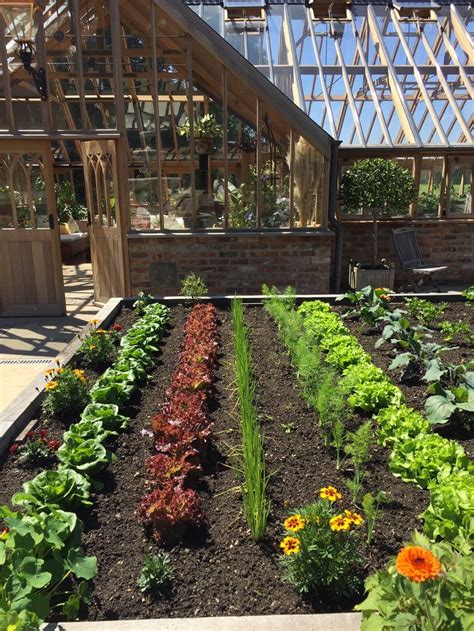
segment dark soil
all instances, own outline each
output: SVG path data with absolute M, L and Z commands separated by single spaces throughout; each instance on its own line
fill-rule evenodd
M 388 371 L 389 366 L 397 354 L 397 350 L 388 342 L 378 348 L 374 347 L 381 334 L 383 327 L 375 328 L 366 326 L 359 318 L 346 318 L 345 323 L 352 333 L 357 336 L 362 346 L 371 356 L 375 365 L 384 370 L 401 389 L 408 405 L 419 411 L 423 411 L 427 397 L 427 386 L 423 381 L 415 380 L 403 381 L 401 370 Z M 456 364 L 466 363 L 474 359 L 474 349 L 464 340 L 455 338 L 453 342 L 445 343 L 439 329 L 439 325 L 436 321 L 431 327 L 433 331 L 432 341 L 447 346 L 458 346 L 458 348 L 442 354 L 441 358 L 444 362 Z M 472 422 L 470 427 L 454 422 L 447 425 L 434 427 L 435 431 L 448 438 L 454 439 L 460 442 L 469 456 L 474 459 L 474 426 Z M 470 324 L 474 332 L 474 305 L 467 303 L 448 303 L 448 306 L 441 320 L 457 321 L 461 320 Z M 343 307 L 335 307 L 339 313 L 344 313 L 347 309 Z M 396 305 L 402 309 L 404 305 Z
M 175 571 L 174 583 L 163 596 L 154 598 L 141 593 L 136 584 L 145 556 L 159 551 L 157 545 L 149 540 L 134 513 L 143 493 L 146 476 L 144 462 L 152 452 L 152 439 L 142 432 L 149 429 L 151 417 L 159 410 L 176 363 L 183 336 L 183 325 L 189 309 L 174 307 L 169 332 L 148 383 L 133 399 L 126 412 L 132 419 L 129 431 L 116 440 L 116 460 L 103 475 L 104 490 L 95 497 L 94 507 L 80 515 L 85 524 L 84 543 L 88 554 L 98 556 L 99 574 L 92 588 L 93 600 L 88 613 L 88 620 L 237 615 L 287 614 L 350 610 L 362 594 L 338 603 L 328 594 L 320 593 L 311 599 L 302 596 L 281 580 L 282 572 L 278 560 L 283 520 L 291 510 L 316 500 L 321 487 L 332 484 L 344 493 L 342 508 L 352 508 L 344 488 L 344 478 L 352 476 L 349 470 L 336 471 L 334 455 L 326 448 L 314 414 L 302 398 L 295 372 L 279 339 L 276 326 L 262 309 L 248 308 L 246 313 L 257 381 L 257 399 L 265 440 L 267 470 L 271 475 L 268 490 L 271 507 L 266 539 L 258 544 L 252 540 L 243 515 L 236 456 L 240 435 L 236 404 L 231 318 L 229 311 L 219 310 L 220 354 L 210 412 L 214 425 L 214 447 L 205 468 L 205 477 L 199 489 L 208 525 L 201 530 L 188 533 L 186 540 L 170 550 Z M 360 573 L 361 579 L 384 564 L 420 524 L 418 516 L 428 505 L 428 493 L 403 482 L 389 474 L 386 450 L 375 445 L 363 492 L 385 490 L 392 497 L 376 527 L 375 538 L 369 549 L 361 539 L 361 549 L 365 564 Z M 24 480 L 30 479 L 39 471 L 20 469 L 9 458 L 1 475 L 0 501 L 8 501 Z M 55 420 L 42 417 L 41 426 L 47 425 L 55 437 L 60 437 L 65 428 Z M 126 330 L 136 316 L 125 310 L 117 320 Z M 354 426 L 362 419 L 354 419 Z

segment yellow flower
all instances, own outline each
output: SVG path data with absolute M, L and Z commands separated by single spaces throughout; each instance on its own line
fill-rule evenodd
M 364 518 L 363 520 L 362 516 L 355 512 L 346 509 L 344 512 L 348 521 L 352 523 L 352 524 L 356 526 L 361 526 L 364 522 Z
M 91 324 L 95 326 L 98 324 L 99 324 L 100 321 L 98 319 L 94 319 L 90 321 Z
M 89 345 L 89 350 L 93 350 L 96 349 L 96 345 L 91 345 L 93 344 Z
M 55 369 L 51 368 L 53 369 L 49 369 L 45 371 L 45 375 L 48 376 L 49 376 L 55 373 Z
M 288 517 L 284 522 L 284 528 L 289 531 L 296 532 L 304 528 L 306 524 L 306 520 L 299 514 Z
M 102 329 L 97 329 L 96 332 L 98 334 L 106 334 L 107 332 L 106 330 Z
M 351 522 L 347 518 L 344 514 L 338 514 L 330 519 L 330 522 L 329 522 L 331 530 L 336 531 L 346 531 L 350 529 Z
M 296 554 L 300 552 L 300 541 L 296 537 L 288 536 L 283 539 L 279 546 L 283 549 L 284 554 L 287 555 Z
M 342 495 L 335 487 L 331 486 L 327 486 L 329 487 L 325 487 L 321 488 L 319 494 L 322 499 L 326 499 L 330 501 L 330 502 L 334 502 L 342 498 Z
M 53 390 L 59 386 L 57 385 L 59 385 L 57 381 L 52 381 L 48 383 L 47 383 L 45 387 L 46 390 Z
M 74 369 L 73 372 L 76 376 L 81 376 L 85 374 L 85 371 L 82 369 Z

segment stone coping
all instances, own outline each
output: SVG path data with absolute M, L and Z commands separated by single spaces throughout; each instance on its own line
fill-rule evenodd
M 225 231 L 221 230 L 211 231 L 207 230 L 197 231 L 170 231 L 154 231 L 128 232 L 126 236 L 130 239 L 143 238 L 150 238 L 154 237 L 163 238 L 171 237 L 175 238 L 180 237 L 215 237 L 219 238 L 250 237 L 278 237 L 289 236 L 293 237 L 310 236 L 332 236 L 335 232 L 328 228 L 319 228 L 309 229 L 293 229 L 273 230 L 269 229 L 260 231 L 256 230 L 232 230 Z
M 50 623 L 43 625 L 42 631 L 289 631 L 360 631 L 361 615 L 357 613 L 339 613 L 337 614 L 322 614 L 230 617 L 161 619 L 84 622 Z

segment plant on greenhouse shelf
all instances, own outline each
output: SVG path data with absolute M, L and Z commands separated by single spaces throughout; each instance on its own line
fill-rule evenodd
M 470 556 L 462 556 L 446 542 L 435 544 L 430 543 L 429 539 L 419 533 L 414 533 L 412 542 L 404 547 L 385 569 L 368 578 L 365 584 L 368 595 L 365 601 L 355 607 L 363 614 L 361 631 L 375 631 L 381 629 L 419 629 L 425 631 L 439 631 L 443 629 L 462 631 L 472 628 L 473 618 L 472 614 L 474 567 Z
M 89 395 L 87 378 L 84 371 L 79 369 L 62 368 L 59 366 L 55 368 L 46 371 L 46 383 L 45 387 L 46 395 L 42 405 L 44 410 L 63 420 L 72 420 L 77 418 L 82 409 L 89 403 Z
M 143 567 L 137 582 L 139 587 L 142 592 L 148 592 L 155 595 L 160 594 L 163 588 L 173 580 L 174 576 L 174 569 L 171 563 L 171 558 L 168 552 L 159 552 L 158 554 L 145 557 Z
M 182 280 L 181 286 L 180 295 L 188 299 L 193 303 L 197 302 L 203 296 L 207 295 L 208 291 L 206 286 L 202 278 L 191 272 Z
M 213 146 L 213 141 L 221 135 L 222 131 L 222 125 L 218 123 L 214 115 L 209 113 L 197 118 L 196 122 L 194 120 L 193 130 L 191 130 L 191 124 L 189 118 L 186 118 L 185 122 L 178 126 L 177 131 L 179 135 L 190 139 L 192 132 L 195 140 L 195 149 L 198 154 L 202 154 L 211 153 Z
M 318 589 L 326 588 L 337 595 L 342 596 L 357 590 L 359 586 L 357 571 L 362 561 L 358 549 L 358 540 L 355 532 L 364 522 L 362 516 L 349 510 L 343 510 L 336 506 L 342 496 L 334 487 L 329 486 L 320 490 L 320 499 L 316 503 L 302 507 L 290 515 L 284 522 L 285 535 L 280 544 L 283 554 L 280 560 L 284 569 L 284 581 L 293 585 L 301 592 L 311 592 Z
M 371 266 L 376 269 L 379 265 L 378 254 L 378 222 L 381 216 L 405 215 L 415 195 L 415 189 L 413 177 L 408 171 L 392 160 L 380 158 L 370 158 L 356 161 L 344 174 L 341 182 L 340 193 L 340 199 L 341 207 L 345 212 L 353 214 L 371 214 L 373 223 L 373 252 Z

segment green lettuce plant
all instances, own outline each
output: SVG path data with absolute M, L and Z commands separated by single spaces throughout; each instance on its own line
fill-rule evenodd
M 101 421 L 97 420 L 82 420 L 79 422 L 72 425 L 68 431 L 64 433 L 63 439 L 66 443 L 71 438 L 76 438 L 83 441 L 92 439 L 99 443 L 103 443 L 108 438 L 113 435 L 117 435 L 117 432 L 110 431 L 105 429 Z
M 109 464 L 115 459 L 115 455 L 94 439 L 89 439 L 85 440 L 80 436 L 72 434 L 68 438 L 63 444 L 58 451 L 58 458 L 64 466 L 77 471 L 90 473 Z
M 430 495 L 430 504 L 427 510 L 422 515 L 424 522 L 424 532 L 432 540 L 444 540 L 450 542 L 456 550 L 465 555 L 470 555 L 474 548 L 474 476 L 465 471 L 447 477 L 443 482 L 432 489 Z
M 347 392 L 351 392 L 358 386 L 367 382 L 383 382 L 387 380 L 385 373 L 371 362 L 364 362 L 352 365 L 351 365 L 344 369 L 341 384 Z
M 119 406 L 112 404 L 108 404 L 94 403 L 87 406 L 84 410 L 81 416 L 81 421 L 100 421 L 105 430 L 112 432 L 124 431 L 128 426 L 129 421 L 128 417 L 119 414 Z
M 354 387 L 353 392 L 348 398 L 348 402 L 351 407 L 355 409 L 360 409 L 367 413 L 376 413 L 380 410 L 387 407 L 400 405 L 403 399 L 403 395 L 398 387 L 386 380 L 387 381 L 368 381 L 360 384 Z
M 130 398 L 136 388 L 136 380 L 134 372 L 131 369 L 124 372 L 119 371 L 114 368 L 108 368 L 96 382 L 90 392 L 92 400 L 97 403 L 110 403 L 120 405 L 125 404 Z
M 75 470 L 67 468 L 62 468 L 58 470 L 48 470 L 41 473 L 32 480 L 26 482 L 22 485 L 23 491 L 15 494 L 12 499 L 13 504 L 26 507 L 29 511 L 44 507 L 53 507 L 67 509 L 82 505 L 93 505 L 90 501 L 91 484 L 88 479 Z
M 378 443 L 385 446 L 391 446 L 398 442 L 404 442 L 408 439 L 415 438 L 420 435 L 430 432 L 430 423 L 420 413 L 402 403 L 401 405 L 387 407 L 380 410 L 374 418 L 378 426 L 377 435 Z
M 331 349 L 326 356 L 326 362 L 330 365 L 342 369 L 352 364 L 365 363 L 370 359 L 369 355 L 365 352 L 355 338 L 348 337 L 344 339 L 341 339 L 339 344 L 331 348 Z M 355 340 L 353 342 L 349 340 Z
M 424 489 L 440 482 L 455 473 L 468 468 L 469 463 L 463 447 L 455 441 L 446 439 L 436 434 L 423 434 L 395 444 L 389 463 L 390 469 L 393 474 L 407 482 L 414 482 Z

